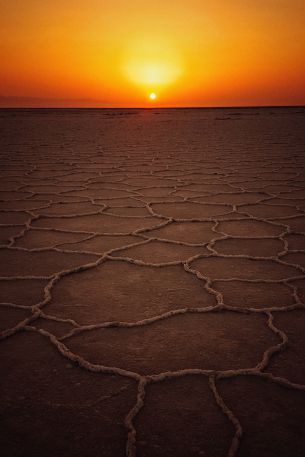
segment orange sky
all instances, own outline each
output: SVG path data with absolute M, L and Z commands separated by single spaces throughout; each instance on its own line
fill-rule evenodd
M 107 107 L 168 106 L 284 105 L 305 104 L 305 0 L 155 0 L 150 2 L 137 0 L 0 0 L 0 106 L 103 106 Z M 151 92 L 157 93 L 154 101 L 148 98 Z

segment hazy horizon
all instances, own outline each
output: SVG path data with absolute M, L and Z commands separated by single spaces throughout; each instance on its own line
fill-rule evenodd
M 274 105 L 270 104 L 262 105 L 202 105 L 160 106 L 157 104 L 150 106 L 141 105 L 135 106 L 122 106 L 124 105 L 111 106 L 103 105 L 101 101 L 88 99 L 63 99 L 51 98 L 29 97 L 8 97 L 0 95 L 0 109 L 231 109 L 272 108 L 301 108 L 305 107 L 305 104 L 280 104 Z

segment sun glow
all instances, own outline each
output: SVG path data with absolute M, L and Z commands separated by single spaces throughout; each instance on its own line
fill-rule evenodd
M 122 56 L 122 71 L 124 76 L 130 83 L 138 88 L 142 94 L 148 94 L 149 101 L 156 100 L 158 91 L 162 90 L 166 87 L 175 85 L 182 74 L 183 65 L 177 48 L 170 43 L 166 37 L 147 36 L 143 36 L 131 41 L 127 44 L 124 52 Z
M 138 60 L 131 60 L 128 64 L 126 70 L 127 75 L 130 80 L 134 83 L 147 86 L 152 85 L 167 85 L 175 81 L 179 74 L 179 70 L 172 64 L 168 62 L 142 60 Z

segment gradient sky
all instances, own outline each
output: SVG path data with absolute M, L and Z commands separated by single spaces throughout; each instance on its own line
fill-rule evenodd
M 305 104 L 305 0 L 155 0 L 150 2 L 136 0 L 0 0 L 0 106 L 103 106 L 107 107 L 166 106 L 205 106 L 284 105 Z M 153 102 L 149 98 L 151 91 L 158 96 Z

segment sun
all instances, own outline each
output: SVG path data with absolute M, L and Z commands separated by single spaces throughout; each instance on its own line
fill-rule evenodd
M 150 101 L 151 100 L 155 100 L 157 96 L 156 93 L 152 92 L 149 94 Z

